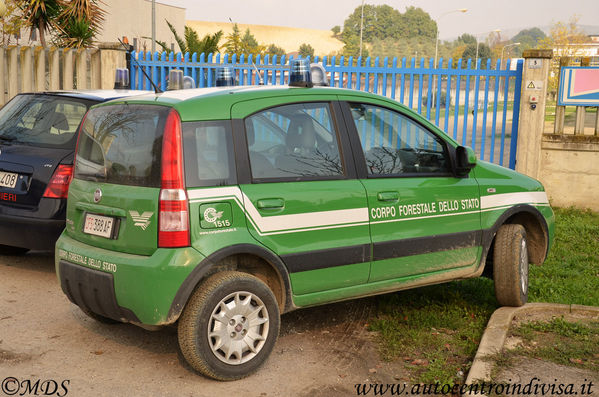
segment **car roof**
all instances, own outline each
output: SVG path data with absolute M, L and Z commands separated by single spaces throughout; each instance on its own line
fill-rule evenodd
M 328 87 L 315 87 L 309 88 L 291 87 L 287 85 L 270 86 L 241 86 L 204 88 L 177 90 L 121 98 L 101 105 L 102 106 L 117 104 L 153 104 L 174 107 L 180 114 L 182 121 L 227 119 L 231 117 L 230 110 L 232 105 L 236 103 L 261 99 L 289 96 L 297 97 L 299 101 L 320 100 L 330 100 L 337 95 L 348 95 L 375 98 L 398 103 L 387 98 L 365 92 L 348 89 Z
M 47 91 L 37 92 L 21 93 L 18 95 L 50 95 L 68 97 L 86 99 L 101 102 L 124 97 L 128 97 L 147 94 L 154 91 L 131 90 L 101 89 L 94 90 L 90 89 L 91 90 L 65 90 Z

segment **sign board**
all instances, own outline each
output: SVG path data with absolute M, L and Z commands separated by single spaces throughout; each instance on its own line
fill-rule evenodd
M 528 68 L 531 69 L 540 69 L 542 66 L 542 59 L 535 58 L 532 58 L 528 59 Z
M 530 80 L 526 81 L 524 88 L 530 90 L 542 90 L 543 88 L 543 81 L 541 80 Z
M 599 67 L 562 67 L 560 77 L 560 84 L 558 96 L 558 106 L 599 106 Z

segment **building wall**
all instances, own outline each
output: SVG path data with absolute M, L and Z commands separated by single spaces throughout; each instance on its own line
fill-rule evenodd
M 151 37 L 151 18 L 152 2 L 148 0 L 103 0 L 106 15 L 105 20 L 101 34 L 97 38 L 97 42 L 116 42 L 118 38 L 127 37 L 131 45 L 136 37 L 141 50 L 145 44 L 147 50 L 151 51 L 151 40 L 143 37 Z M 173 35 L 167 25 L 165 20 L 168 20 L 176 29 L 179 34 L 183 36 L 185 21 L 185 9 L 167 5 L 156 2 L 156 39 L 160 41 L 166 42 L 169 47 L 173 44 L 178 52 L 178 48 Z M 157 45 L 157 51 L 162 50 Z
M 544 185 L 552 206 L 567 207 L 572 206 L 580 208 L 589 208 L 595 211 L 599 211 L 599 170 L 597 166 L 599 159 L 599 139 L 595 136 L 567 136 L 545 135 L 542 143 L 539 175 L 538 178 Z

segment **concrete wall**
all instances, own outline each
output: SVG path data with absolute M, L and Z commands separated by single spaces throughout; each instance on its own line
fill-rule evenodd
M 595 211 L 599 211 L 599 136 L 547 135 L 543 136 L 541 151 L 541 161 L 538 178 L 544 185 L 553 206 L 564 207 L 572 206 L 580 208 L 589 208 Z
M 106 16 L 102 31 L 96 39 L 99 42 L 116 42 L 118 38 L 126 36 L 133 45 L 133 39 L 137 38 L 140 46 L 146 45 L 149 52 L 151 49 L 151 40 L 142 37 L 151 37 L 151 16 L 152 2 L 148 0 L 103 0 L 103 7 L 106 11 Z M 180 36 L 183 36 L 185 21 L 185 9 L 156 2 L 156 36 L 157 40 L 165 42 L 170 46 L 173 42 L 175 45 L 175 50 L 179 50 L 174 38 L 165 21 L 168 20 L 176 29 Z M 157 46 L 157 52 L 161 48 Z
M 110 89 L 114 88 L 115 68 L 120 67 L 126 67 L 126 53 L 118 43 L 114 45 L 102 45 L 95 49 L 72 49 L 32 47 L 26 46 L 0 46 L 0 106 L 19 93 L 26 92 L 52 90 L 89 89 Z

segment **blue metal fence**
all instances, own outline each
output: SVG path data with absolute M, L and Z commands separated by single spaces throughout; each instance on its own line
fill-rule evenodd
M 470 59 L 465 63 L 461 59 L 444 61 L 441 57 L 436 68 L 433 59 L 405 59 L 372 58 L 316 57 L 313 61 L 322 64 L 328 72 L 331 86 L 367 91 L 391 98 L 411 108 L 435 124 L 462 144 L 471 146 L 480 158 L 515 169 L 515 165 L 523 60 L 496 61 L 493 65 L 490 59 L 483 65 L 480 59 L 474 64 Z M 294 57 L 260 56 L 238 56 L 194 54 L 134 53 L 130 54 L 138 61 L 131 64 L 131 89 L 151 89 L 150 81 L 139 70 L 140 65 L 159 87 L 166 89 L 168 72 L 176 67 L 195 80 L 198 87 L 214 87 L 216 69 L 225 66 L 233 67 L 240 85 L 270 84 L 275 85 L 287 84 L 289 76 L 289 63 Z

